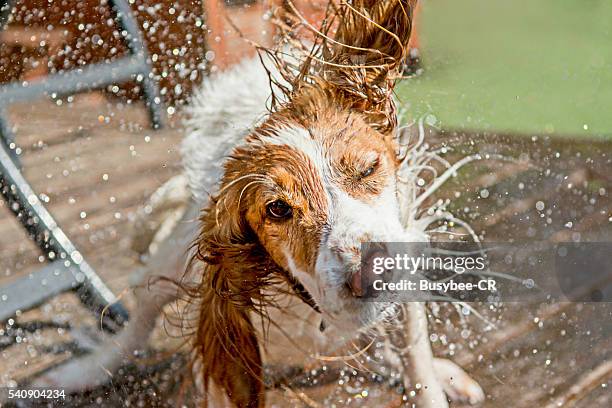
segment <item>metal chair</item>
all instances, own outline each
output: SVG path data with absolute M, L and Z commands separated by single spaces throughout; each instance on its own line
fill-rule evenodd
M 6 107 L 11 103 L 34 99 L 43 95 L 58 94 L 70 94 L 136 79 L 142 82 L 145 101 L 153 127 L 161 128 L 164 115 L 158 86 L 153 77 L 150 61 L 139 28 L 128 3 L 124 0 L 109 0 L 117 24 L 124 34 L 129 55 L 113 61 L 94 64 L 47 76 L 43 79 L 27 83 L 17 81 L 0 86 L 0 192 L 19 221 L 50 261 L 48 265 L 20 279 L 0 287 L 0 321 L 4 321 L 15 315 L 18 310 L 24 311 L 36 307 L 57 294 L 71 290 L 76 291 L 83 303 L 99 315 L 104 310 L 102 323 L 105 330 L 116 331 L 128 318 L 127 311 L 83 257 L 43 205 L 20 171 L 19 151 L 6 114 Z M 12 10 L 14 0 L 0 0 L 0 32 L 5 25 Z

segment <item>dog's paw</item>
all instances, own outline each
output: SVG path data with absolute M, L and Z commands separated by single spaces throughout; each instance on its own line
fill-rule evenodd
M 444 391 L 451 401 L 459 403 L 468 403 L 472 405 L 478 404 L 484 401 L 485 395 L 479 384 L 474 380 L 460 367 L 448 359 L 442 359 L 436 358 L 434 361 L 434 369 L 436 376 Z

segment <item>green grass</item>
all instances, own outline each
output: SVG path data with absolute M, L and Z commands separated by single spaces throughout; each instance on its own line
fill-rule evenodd
M 433 114 L 443 128 L 458 128 L 526 133 L 550 133 L 575 136 L 586 135 L 600 135 L 612 137 L 612 0 L 424 0 L 421 18 L 421 48 L 425 71 L 422 76 L 403 81 L 398 87 L 397 92 L 408 117 L 418 117 L 425 114 Z

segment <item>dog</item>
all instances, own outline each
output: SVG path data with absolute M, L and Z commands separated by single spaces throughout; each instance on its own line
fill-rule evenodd
M 345 344 L 371 329 L 388 337 L 388 360 L 404 373 L 406 389 L 416 389 L 415 404 L 420 407 L 447 407 L 447 398 L 477 403 L 485 397 L 480 386 L 451 361 L 434 358 L 428 340 L 426 315 L 422 304 L 399 305 L 365 301 L 360 267 L 362 242 L 421 242 L 429 239 L 422 224 L 406 225 L 398 191 L 398 124 L 393 88 L 406 55 L 415 0 L 356 0 L 332 5 L 321 30 L 304 23 L 314 33 L 315 41 L 302 58 L 282 58 L 283 51 L 267 53 L 266 61 L 275 67 L 265 69 L 258 59 L 250 59 L 206 81 L 189 107 L 188 133 L 181 147 L 185 170 L 183 177 L 191 196 L 177 227 L 158 247 L 141 276 L 147 284 L 135 290 L 138 306 L 126 327 L 87 356 L 57 368 L 37 379 L 32 385 L 78 391 L 103 384 L 133 352 L 144 346 L 162 306 L 176 299 L 178 291 L 172 282 L 180 282 L 193 299 L 188 314 L 195 324 L 191 339 L 193 362 L 191 371 L 202 395 L 201 406 L 264 407 L 263 364 L 276 360 L 287 363 L 282 353 L 272 351 L 282 340 L 270 347 L 270 338 L 289 338 L 286 348 L 294 347 L 297 338 L 310 355 Z M 300 333 L 283 334 L 283 325 L 290 319 L 300 319 Z M 287 43 L 296 42 L 291 30 L 285 30 Z M 150 284 L 152 277 L 165 277 Z

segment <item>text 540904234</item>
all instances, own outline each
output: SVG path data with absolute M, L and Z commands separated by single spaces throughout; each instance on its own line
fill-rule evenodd
M 7 389 L 6 393 L 9 400 L 14 399 L 65 399 L 65 390 L 59 389 Z

